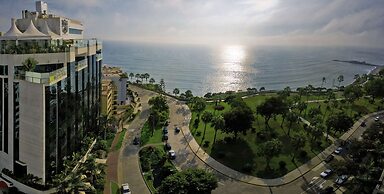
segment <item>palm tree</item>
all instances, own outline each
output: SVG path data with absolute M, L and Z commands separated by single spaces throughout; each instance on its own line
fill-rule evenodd
M 180 92 L 181 91 L 177 88 L 176 87 L 173 91 L 173 95 L 174 93 L 176 97 Z
M 155 83 L 155 79 L 154 78 L 150 78 L 149 83 L 151 84 Z
M 148 80 L 148 78 L 151 76 L 147 73 L 146 74 L 145 72 L 144 77 L 146 79 L 146 83 Z
M 214 116 L 212 120 L 213 122 L 213 126 L 215 130 L 214 139 L 214 143 L 216 142 L 216 138 L 217 132 L 220 128 L 220 130 L 224 128 L 225 126 L 225 121 L 222 115 L 217 115 L 215 116 Z
M 133 75 L 135 74 L 131 72 L 129 75 L 130 79 L 132 80 L 135 75 Z
M 343 75 L 339 75 L 337 79 L 339 83 L 338 86 L 339 88 L 341 83 L 342 82 L 344 81 L 344 76 Z
M 138 80 L 140 78 L 140 74 L 138 72 L 136 75 L 135 73 L 135 78 Z
M 145 74 L 140 74 L 140 77 L 142 83 L 144 78 L 145 78 Z
M 289 137 L 291 129 L 293 123 L 298 121 L 299 119 L 299 117 L 293 112 L 288 112 L 286 118 L 287 116 L 287 120 L 289 123 L 287 136 L 288 135 Z
M 261 87 L 259 90 L 260 93 L 265 91 L 266 90 L 265 87 Z
M 322 81 L 321 87 L 322 89 L 325 82 L 326 84 L 326 78 L 324 77 L 323 76 Z
M 161 78 L 160 82 L 160 86 L 163 92 L 165 92 L 165 84 L 164 79 Z
M 22 62 L 24 71 L 33 71 L 38 63 L 38 61 L 33 58 L 30 57 L 28 58 L 24 61 Z
M 204 123 L 205 124 L 204 131 L 202 139 L 203 139 L 205 138 L 206 128 L 207 123 L 211 122 L 213 116 L 211 112 L 206 111 L 204 112 L 203 112 L 202 116 L 202 120 Z
M 299 134 L 295 134 L 293 138 L 291 140 L 292 147 L 294 148 L 294 152 L 292 152 L 292 162 L 294 162 L 294 159 L 297 152 L 299 150 L 303 147 L 304 147 L 306 142 L 305 135 L 302 133 L 297 133 Z

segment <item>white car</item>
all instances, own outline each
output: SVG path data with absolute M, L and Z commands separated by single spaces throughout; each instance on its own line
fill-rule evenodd
M 349 175 L 342 175 L 338 177 L 335 181 L 335 183 L 340 185 L 347 181 L 349 177 L 347 176 Z
M 174 150 L 169 150 L 168 154 L 169 154 L 170 159 L 175 159 L 176 158 L 176 154 Z
M 327 169 L 321 173 L 320 176 L 323 178 L 325 178 L 332 174 L 333 171 L 331 169 Z
M 124 183 L 123 185 L 122 183 L 121 189 L 121 193 L 124 194 L 131 194 L 130 188 L 128 183 Z
M 379 116 L 375 117 L 374 121 L 375 120 L 377 123 L 380 119 L 380 118 Z
M 343 150 L 343 148 L 342 147 L 338 147 L 334 152 L 336 154 L 340 154 Z

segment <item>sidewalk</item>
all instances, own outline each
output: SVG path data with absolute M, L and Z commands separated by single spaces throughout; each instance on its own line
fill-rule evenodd
M 335 150 L 337 146 L 334 144 L 331 145 L 323 151 L 306 163 L 282 177 L 273 179 L 264 179 L 244 174 L 240 172 L 234 170 L 218 162 L 213 158 L 211 157 L 201 148 L 192 135 L 189 129 L 189 121 L 191 118 L 191 114 L 187 105 L 183 105 L 186 110 L 187 108 L 188 113 L 185 117 L 187 118 L 186 122 L 186 126 L 181 128 L 182 133 L 190 148 L 197 157 L 201 160 L 207 165 L 218 172 L 226 176 L 235 180 L 254 185 L 259 186 L 279 186 L 283 185 L 288 184 L 302 176 L 322 162 L 325 158 Z M 362 129 L 360 126 L 363 121 L 378 114 L 384 113 L 384 111 L 372 113 L 363 117 L 356 122 L 350 130 L 343 135 L 340 139 L 345 140 L 349 139 L 351 135 L 355 133 L 357 129 Z

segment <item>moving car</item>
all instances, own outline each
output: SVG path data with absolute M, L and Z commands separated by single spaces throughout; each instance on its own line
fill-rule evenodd
M 121 193 L 124 194 L 131 194 L 130 188 L 128 183 L 124 183 L 123 185 L 122 183 L 121 189 Z
M 342 147 L 338 147 L 334 152 L 336 154 L 340 154 L 343 150 L 343 148 Z
M 334 159 L 334 155 L 330 154 L 332 155 L 326 156 L 328 157 L 323 160 L 328 163 Z
M 327 169 L 321 173 L 320 174 L 321 177 L 324 178 L 325 178 L 331 175 L 333 171 L 331 169 Z
M 174 150 L 169 150 L 168 152 L 170 159 L 175 159 L 176 158 L 176 154 Z
M 335 183 L 340 185 L 347 181 L 348 177 L 349 179 L 348 175 L 342 175 L 338 177 L 337 178 L 335 181 Z

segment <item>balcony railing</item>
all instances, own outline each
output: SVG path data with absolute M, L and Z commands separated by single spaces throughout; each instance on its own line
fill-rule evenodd
M 76 67 L 76 71 L 79 71 L 87 67 L 88 65 L 87 66 L 87 62 L 84 58 L 84 60 L 78 61 Z
M 25 72 L 25 80 L 29 82 L 42 84 L 46 84 L 51 85 L 56 83 L 66 78 L 67 76 L 67 69 L 68 68 L 64 67 L 48 73 L 46 73 L 28 72 Z
M 101 58 L 103 58 L 101 53 L 97 54 L 96 55 L 96 61 L 99 61 L 103 59 Z
M 82 40 L 66 41 L 60 42 L 53 40 L 39 40 L 25 41 L 19 40 L 21 41 L 11 40 L 4 40 L 0 41 L 0 54 L 27 54 L 50 53 L 55 53 L 68 52 L 70 51 L 70 47 L 85 48 L 89 46 L 99 45 L 102 46 L 102 42 L 95 39 L 90 39 L 88 40 Z

